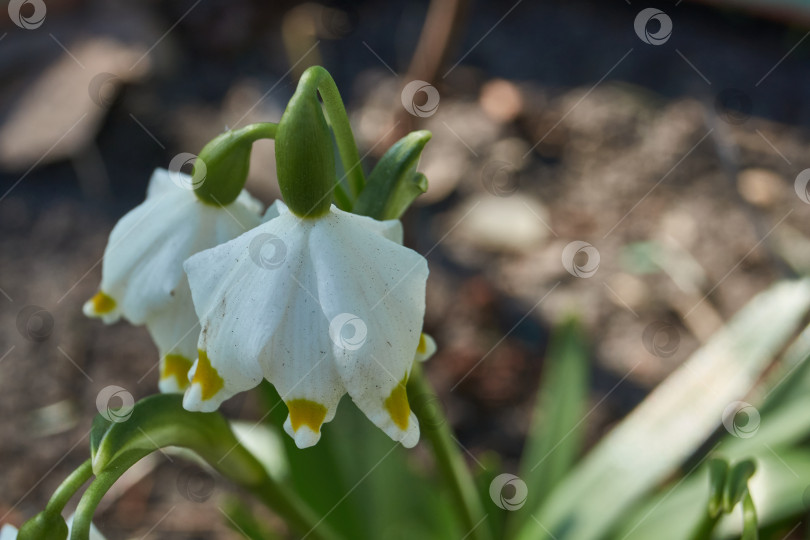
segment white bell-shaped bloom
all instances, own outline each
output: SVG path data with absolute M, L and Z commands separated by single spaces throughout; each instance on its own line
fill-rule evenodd
M 183 263 L 189 256 L 232 239 L 260 223 L 261 204 L 244 191 L 230 204 L 221 207 L 204 203 L 193 193 L 190 176 L 157 168 L 150 179 L 146 200 L 121 218 L 112 231 L 104 254 L 100 291 L 83 306 L 85 314 L 112 323 L 122 316 L 134 324 L 145 324 L 160 352 L 160 389 L 165 392 L 183 391 L 188 382 L 187 373 L 197 355 L 199 324 L 194 309 Z
M 396 220 L 382 222 L 332 208 L 326 215 L 316 218 L 299 218 L 281 202 L 267 213 L 273 218 L 234 240 L 191 257 L 185 264 L 197 313 L 201 323 L 198 359 L 190 372 L 191 385 L 185 392 L 184 407 L 190 410 L 212 411 L 233 394 L 252 388 L 264 378 L 273 383 L 290 411 L 284 427 L 302 449 L 318 442 L 322 424 L 333 419 L 340 397 L 347 393 L 372 422 L 406 447 L 413 447 L 419 439 L 419 424 L 409 405 L 405 385 L 420 344 L 425 305 L 425 288 L 428 270 L 425 258 L 402 245 L 402 227 Z

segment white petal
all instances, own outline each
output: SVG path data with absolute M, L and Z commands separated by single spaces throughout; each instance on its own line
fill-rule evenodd
M 407 403 L 404 388 L 420 338 L 425 306 L 425 284 L 428 272 L 426 261 L 422 256 L 389 240 L 377 226 L 370 226 L 367 219 L 333 209 L 332 213 L 323 220 L 330 220 L 329 226 L 314 229 L 310 239 L 310 248 L 319 278 L 319 295 L 324 313 L 332 321 L 333 349 L 337 368 L 347 390 L 356 404 L 371 420 L 391 437 L 406 446 L 415 446 L 419 436 L 418 422 Z
M 18 530 L 13 526 L 9 524 L 5 524 L 0 530 L 0 540 L 16 540 L 18 534 Z
M 280 200 L 275 200 L 267 209 L 262 219 L 262 222 L 266 222 L 270 220 L 280 216 L 282 212 L 288 213 L 289 212 L 285 204 Z
M 152 313 L 163 310 L 172 302 L 177 289 L 185 278 L 181 264 L 190 255 L 231 239 L 259 223 L 258 213 L 238 200 L 223 208 L 202 203 L 192 192 L 173 183 L 169 171 L 159 170 L 152 177 L 147 200 L 124 216 L 113 229 L 104 255 L 101 290 L 114 299 L 118 311 L 134 324 L 143 324 Z

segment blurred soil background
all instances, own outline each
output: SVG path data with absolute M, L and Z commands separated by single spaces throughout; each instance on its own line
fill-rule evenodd
M 430 261 L 426 326 L 441 347 L 426 368 L 466 450 L 474 457 L 493 449 L 509 462 L 517 459 L 527 428 L 551 326 L 569 314 L 578 313 L 586 323 L 595 359 L 588 438 L 596 441 L 740 307 L 772 281 L 810 268 L 809 207 L 794 188 L 794 179 L 810 165 L 810 65 L 809 14 L 776 10 L 747 10 L 690 2 L 657 4 L 673 21 L 673 35 L 662 45 L 645 44 L 633 28 L 638 11 L 655 3 L 585 0 L 468 2 L 445 46 L 433 43 L 412 64 L 429 3 L 364 2 L 323 5 L 233 0 L 147 2 L 47 1 L 47 15 L 41 27 L 27 31 L 0 16 L 0 467 L 0 522 L 19 524 L 43 507 L 56 485 L 88 455 L 87 435 L 100 389 L 119 384 L 139 398 L 157 391 L 157 352 L 144 329 L 121 323 L 108 327 L 82 316 L 81 305 L 99 285 L 103 249 L 114 222 L 143 199 L 150 173 L 182 152 L 194 153 L 225 128 L 278 120 L 302 70 L 319 62 L 332 73 L 348 107 L 367 172 L 394 139 L 417 127 L 434 133 L 420 164 L 431 187 L 405 218 L 407 243 Z M 158 453 L 142 463 L 104 505 L 97 524 L 112 538 L 212 539 L 237 538 L 218 509 L 231 489 L 182 461 Z M 269 205 L 278 195 L 271 141 L 255 145 L 249 189 Z M 400 91 L 412 79 L 428 80 L 439 91 L 439 107 L 420 118 L 405 112 Z M 588 242 L 598 254 L 598 269 L 591 277 L 576 277 L 563 266 L 563 249 L 572 241 Z M 226 406 L 232 416 L 258 417 L 258 403 L 246 396 Z M 597 263 L 587 249 L 572 259 L 575 270 Z

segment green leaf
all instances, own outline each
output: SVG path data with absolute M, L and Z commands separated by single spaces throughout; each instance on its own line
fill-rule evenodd
M 531 427 L 521 461 L 520 476 L 527 484 L 529 491 L 527 503 L 523 508 L 510 513 L 510 530 L 517 530 L 517 526 L 523 524 L 544 502 L 547 495 L 564 478 L 581 454 L 586 425 L 585 418 L 588 395 L 590 366 L 587 342 L 583 329 L 577 318 L 571 317 L 559 325 L 553 333 L 544 364 L 542 379 Z
M 432 136 L 429 131 L 415 131 L 407 135 L 394 144 L 383 156 L 372 171 L 365 187 L 359 196 L 353 209 L 354 213 L 369 216 L 377 220 L 398 219 L 416 198 L 427 190 L 427 179 L 423 174 L 415 172 L 422 150 Z
M 758 522 L 756 509 L 752 498 L 749 492 L 746 490 L 743 501 L 743 531 L 741 540 L 758 540 Z
M 753 460 L 748 459 L 737 463 L 732 466 L 728 473 L 728 477 L 723 495 L 723 509 L 725 513 L 730 513 L 733 509 L 742 499 L 748 490 L 748 481 L 756 470 L 756 466 Z
M 728 477 L 729 469 L 729 465 L 727 460 L 722 458 L 709 459 L 708 465 L 709 473 L 709 498 L 707 507 L 709 516 L 714 517 L 718 516 L 723 510 L 723 496 L 725 492 L 726 481 Z
M 590 540 L 603 538 L 629 508 L 668 476 L 705 441 L 719 425 L 724 411 L 729 404 L 746 396 L 777 353 L 793 333 L 810 306 L 810 281 L 801 280 L 779 283 L 752 299 L 726 326 L 651 393 L 649 397 L 603 439 L 552 493 L 544 506 L 522 530 L 519 539 L 534 539 L 554 536 Z
M 250 540 L 280 540 L 282 537 L 258 521 L 246 504 L 234 497 L 229 497 L 222 510 L 226 517 L 226 524 L 233 530 L 239 533 Z

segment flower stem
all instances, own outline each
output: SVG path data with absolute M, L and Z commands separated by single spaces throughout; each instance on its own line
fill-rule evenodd
M 486 517 L 474 481 L 450 429 L 448 422 L 439 408 L 428 410 L 424 407 L 417 407 L 413 410 L 420 421 L 420 427 L 424 436 L 430 441 L 438 467 L 452 492 L 460 518 L 469 538 L 476 540 L 491 540 L 491 533 L 489 527 L 482 523 Z M 409 400 L 416 405 L 435 395 L 418 364 L 414 364 L 408 383 Z
M 123 454 L 100 473 L 87 489 L 81 498 L 76 511 L 71 529 L 70 540 L 88 540 L 93 516 L 98 505 L 103 497 L 122 474 L 149 452 L 145 451 L 130 451 Z
M 301 77 L 301 83 L 318 89 L 325 106 L 328 118 L 334 134 L 344 171 L 344 175 L 347 179 L 352 201 L 355 200 L 365 185 L 365 179 L 359 155 L 347 113 L 336 84 L 327 70 L 319 66 L 314 66 L 307 69 Z
M 67 503 L 84 483 L 92 476 L 92 467 L 91 460 L 88 459 L 69 475 L 58 487 L 49 501 L 46 506 L 45 511 L 49 513 L 60 514 Z

